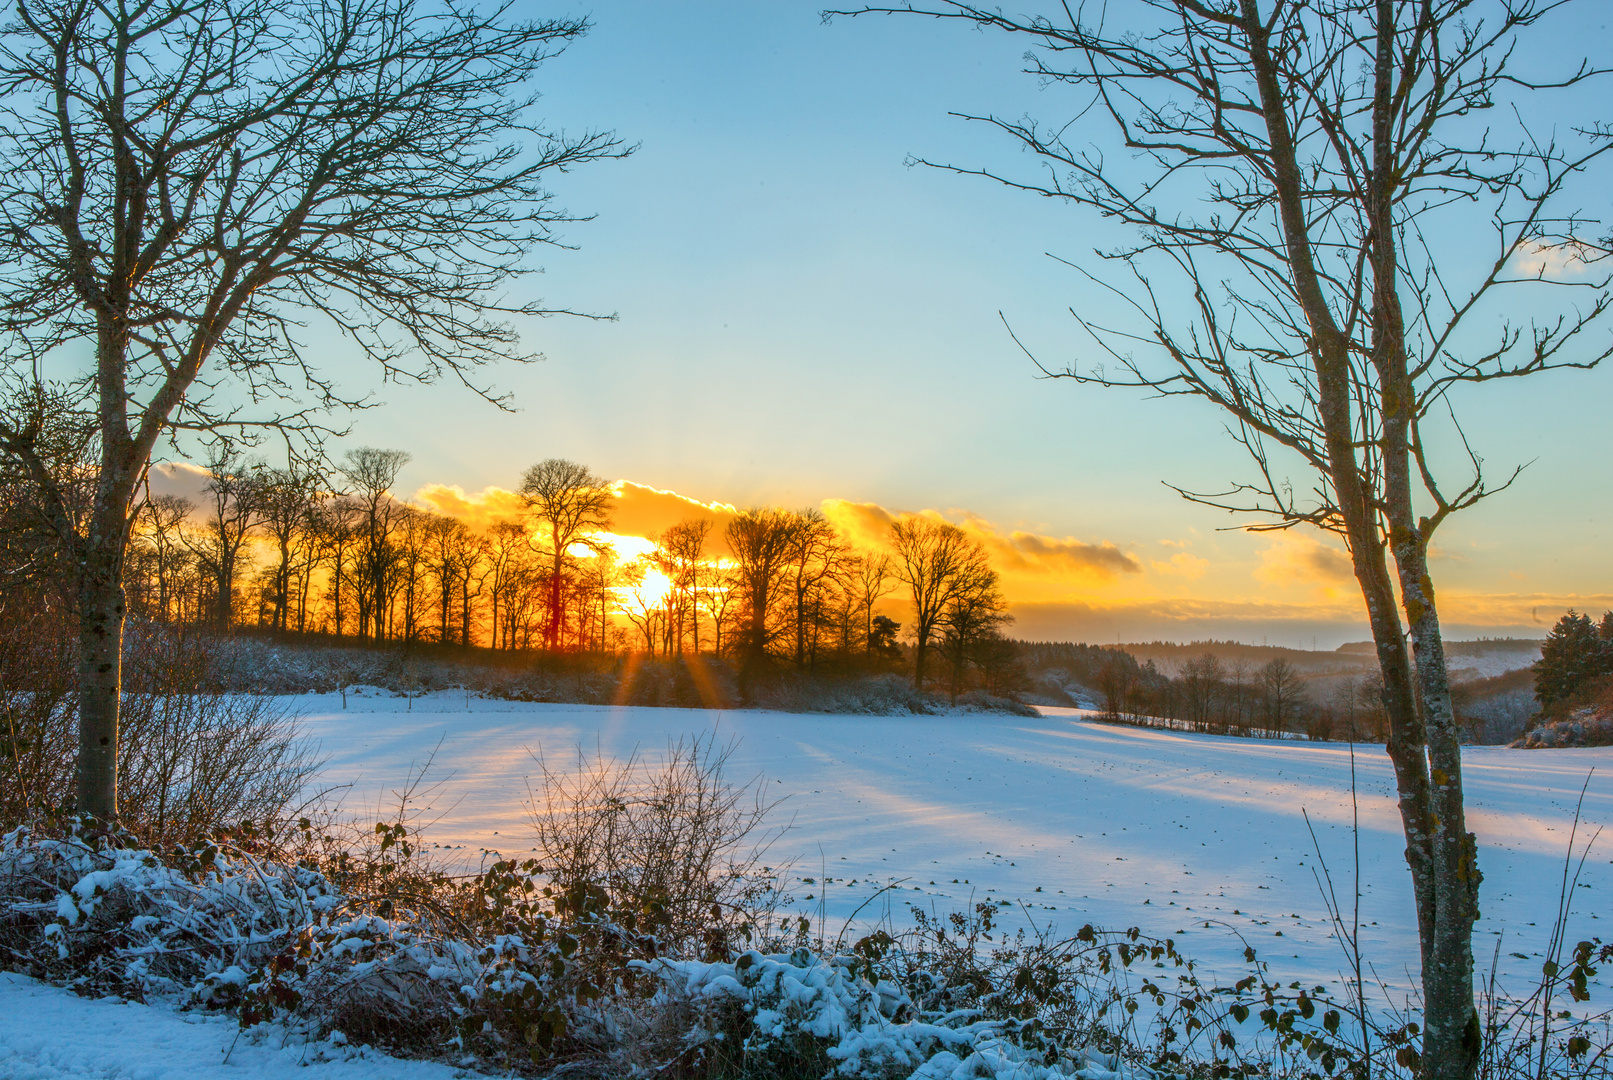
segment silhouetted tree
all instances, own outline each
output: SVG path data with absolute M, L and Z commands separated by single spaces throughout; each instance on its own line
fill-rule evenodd
M 522 478 L 521 493 L 540 520 L 548 524 L 549 592 L 545 646 L 552 651 L 559 647 L 563 609 L 562 600 L 570 548 L 577 544 L 590 544 L 590 534 L 609 528 L 613 495 L 606 483 L 584 466 L 564 459 L 548 459 L 529 468 Z
M 353 580 L 359 637 L 386 638 L 385 618 L 397 552 L 392 538 L 405 513 L 405 505 L 392 496 L 391 489 L 410 455 L 404 451 L 361 447 L 346 453 L 341 472 L 350 487 L 348 498 L 357 511 Z
M 306 540 L 315 504 L 313 499 L 321 484 L 321 477 L 293 462 L 285 469 L 262 469 L 257 476 L 258 507 L 263 531 L 275 545 L 276 561 L 271 571 L 272 627 L 281 630 L 287 629 L 296 551 L 299 543 Z
M 983 547 L 955 525 L 925 517 L 909 516 L 892 522 L 889 535 L 895 553 L 894 568 L 897 578 L 907 586 L 914 613 L 913 629 L 915 645 L 914 666 L 914 688 L 922 691 L 927 655 L 948 606 L 987 566 Z
M 205 517 L 197 530 L 181 534 L 208 576 L 213 592 L 213 618 L 222 630 L 233 626 L 235 588 L 243 551 L 250 533 L 261 519 L 260 486 L 250 469 L 233 455 L 219 451 L 210 458 L 207 465 L 208 478 L 204 486 L 208 499 Z
M 781 592 L 787 587 L 791 556 L 795 548 L 795 532 L 799 525 L 797 514 L 773 508 L 753 508 L 738 515 L 725 529 L 725 540 L 736 561 L 735 573 L 740 597 L 742 627 L 735 645 L 741 659 L 741 686 L 763 661 L 781 629 L 775 616 Z
M 188 499 L 174 495 L 160 495 L 146 499 L 140 507 L 141 540 L 151 549 L 155 593 L 152 613 L 158 620 L 166 622 L 176 620 L 180 598 L 177 593 L 194 557 L 182 541 L 183 528 L 195 510 L 195 504 Z
M 897 583 L 889 556 L 882 554 L 864 554 L 857 559 L 852 573 L 850 586 L 854 591 L 857 606 L 863 620 L 863 635 L 864 649 L 867 655 L 873 656 L 881 652 L 876 647 L 874 637 L 874 609 L 879 600 L 892 591 Z
M 939 650 L 950 668 L 950 697 L 955 702 L 963 690 L 969 666 L 981 667 L 985 645 L 1000 640 L 1000 629 L 1012 620 L 998 584 L 998 574 L 981 559 L 973 561 L 960 572 L 951 596 L 944 606 L 937 624 L 940 633 Z

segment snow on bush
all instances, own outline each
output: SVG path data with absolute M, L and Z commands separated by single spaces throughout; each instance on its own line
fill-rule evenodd
M 604 890 L 579 884 L 560 894 L 538 885 L 536 863 L 500 862 L 464 882 L 451 918 L 381 917 L 344 893 L 321 870 L 241 849 L 210 844 L 164 856 L 92 836 L 40 837 L 18 828 L 0 839 L 0 942 L 20 970 L 87 991 L 234 1012 L 246 1028 L 274 1019 L 303 1034 L 331 1034 L 520 1067 L 581 1055 L 633 1070 L 713 1060 L 712 1049 L 739 1054 L 739 1074 L 901 1078 L 1014 1077 L 1018 1080 L 1103 1079 L 1149 1075 L 1087 1050 L 1062 1051 L 1037 1035 L 1035 1022 L 950 1006 L 945 992 L 916 1002 L 904 985 L 878 973 L 865 953 L 826 957 L 805 946 L 785 955 L 749 951 L 721 961 L 660 954 L 659 942 L 625 927 Z M 406 844 L 387 831 L 382 855 Z M 444 933 L 442 925 L 458 921 L 463 934 Z
M 1124 1066 L 1116 1058 L 1084 1048 L 1053 1053 L 1025 1036 L 1035 1027 L 1030 1021 L 984 1018 L 980 1009 L 922 1010 L 899 984 L 878 976 L 861 955 L 825 956 L 801 947 L 790 954 L 767 955 L 749 950 L 729 963 L 663 959 L 634 964 L 658 976 L 672 993 L 703 1005 L 704 1021 L 685 1037 L 691 1046 L 711 1050 L 726 1040 L 737 1014 L 741 1054 L 785 1066 L 818 1060 L 819 1068 L 794 1074 L 865 1078 L 907 1077 L 911 1080 L 1052 1080 L 1069 1077 L 1100 1080 L 1153 1076 L 1149 1070 Z
M 561 1025 L 531 1004 L 552 1001 L 551 985 L 568 974 L 563 942 L 544 942 L 545 920 L 520 919 L 512 904 L 495 902 L 489 910 L 525 932 L 470 939 L 452 937 L 417 919 L 391 920 L 360 911 L 317 869 L 208 844 L 164 858 L 151 851 L 104 846 L 79 837 L 37 838 L 18 828 L 0 840 L 0 937 L 18 970 L 88 991 L 237 1012 L 244 1027 L 279 1016 L 298 1026 L 372 1037 L 413 1031 L 450 1041 L 456 1028 L 472 1020 L 477 1034 L 516 1024 L 523 1035 L 560 1031 Z

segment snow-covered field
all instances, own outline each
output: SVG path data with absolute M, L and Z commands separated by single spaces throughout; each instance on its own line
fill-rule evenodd
M 473 861 L 483 846 L 517 854 L 532 847 L 525 806 L 536 767 L 531 751 L 568 761 L 579 747 L 623 758 L 637 749 L 652 760 L 671 738 L 709 733 L 737 741 L 730 778 L 760 781 L 779 803 L 774 824 L 789 826 L 769 854 L 775 866 L 788 862 L 798 909 L 834 933 L 881 886 L 899 884 L 862 914 L 905 922 L 909 903 L 944 913 L 986 900 L 1008 901 L 1002 920 L 1012 927 L 1030 920 L 1072 933 L 1086 923 L 1171 936 L 1206 969 L 1236 977 L 1245 941 L 1285 980 L 1334 983 L 1342 964 L 1321 900 L 1307 812 L 1346 906 L 1353 877 L 1350 751 L 1340 744 L 1279 743 L 1106 726 L 1071 710 L 1048 709 L 1040 719 L 1000 716 L 874 717 L 522 704 L 445 695 L 408 701 L 379 693 L 292 699 L 328 757 L 327 782 L 352 785 L 348 809 L 379 806 L 434 750 L 431 840 Z M 448 1066 L 406 1063 L 334 1045 L 280 1046 L 273 1040 L 232 1046 L 233 1021 L 105 1001 L 88 1002 L 17 976 L 0 975 L 0 1076 L 29 1080 L 77 1077 L 195 1080 L 213 1076 L 445 1078 L 459 1073 Z M 1521 990 L 1537 976 L 1556 907 L 1574 805 L 1592 767 L 1580 838 L 1613 821 L 1613 749 L 1534 751 L 1482 747 L 1464 757 L 1471 815 L 1485 877 L 1478 947 L 1485 970 L 1498 941 L 1500 983 Z M 1357 751 L 1364 948 L 1378 976 L 1400 995 L 1415 981 L 1416 942 L 1390 768 L 1380 746 Z M 1599 935 L 1613 878 L 1612 839 L 1592 851 L 1578 889 L 1568 940 Z M 1605 976 L 1593 988 L 1592 1007 L 1610 1003 Z
M 536 751 L 563 763 L 581 747 L 621 758 L 637 750 L 653 758 L 671 738 L 711 731 L 738 742 L 729 776 L 741 782 L 760 776 L 770 794 L 783 799 L 774 821 L 790 826 L 769 853 L 770 862 L 792 864 L 790 885 L 799 910 L 834 933 L 878 888 L 901 884 L 862 913 L 904 921 L 909 903 L 944 913 L 985 900 L 1007 900 L 1004 922 L 1050 924 L 1072 933 L 1086 923 L 1175 937 L 1185 952 L 1225 975 L 1237 971 L 1246 941 L 1285 979 L 1330 982 L 1342 967 L 1315 876 L 1320 869 L 1302 811 L 1309 814 L 1339 896 L 1348 903 L 1353 877 L 1350 749 L 1346 746 L 1193 735 L 1099 724 L 1072 710 L 1046 709 L 1041 719 L 991 715 L 880 717 L 529 704 L 443 696 L 417 700 L 351 695 L 345 712 L 335 696 L 297 699 L 328 757 L 327 779 L 354 785 L 349 807 L 376 805 L 436 749 L 433 841 L 474 854 L 484 846 L 515 854 L 532 848 L 526 807 Z M 1580 838 L 1613 821 L 1613 749 L 1530 751 L 1474 746 L 1464 756 L 1471 827 L 1479 838 L 1484 883 L 1478 950 L 1486 972 L 1497 940 L 1502 985 L 1520 989 L 1537 977 L 1556 908 L 1574 805 L 1592 767 Z M 1360 819 L 1363 945 L 1382 980 L 1401 989 L 1413 984 L 1417 942 L 1390 763 L 1380 746 L 1362 746 L 1355 757 Z M 1600 934 L 1613 880 L 1613 838 L 1595 848 L 1581 879 L 1568 941 Z

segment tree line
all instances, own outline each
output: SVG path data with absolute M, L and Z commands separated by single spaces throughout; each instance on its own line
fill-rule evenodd
M 1108 655 L 1092 674 L 1105 716 L 1111 720 L 1148 723 L 1163 722 L 1174 728 L 1204 733 L 1280 738 L 1296 734 L 1318 740 L 1384 741 L 1389 727 L 1383 706 L 1381 677 L 1375 671 L 1333 679 L 1329 694 L 1321 694 L 1294 664 L 1279 656 L 1260 666 L 1241 659 L 1225 661 L 1210 651 L 1184 662 L 1173 677 L 1160 672 L 1152 661 L 1140 665 L 1130 653 L 1107 649 Z
M 816 509 L 753 508 L 740 513 L 719 530 L 711 518 L 695 516 L 668 527 L 643 554 L 625 555 L 611 539 L 614 488 L 586 466 L 559 458 L 526 469 L 519 486 L 522 514 L 481 527 L 410 504 L 393 493 L 408 452 L 360 446 L 323 469 L 297 460 L 278 467 L 220 450 L 205 460 L 199 499 L 150 492 L 149 481 L 136 508 L 124 568 L 129 610 L 135 618 L 226 632 L 241 627 L 405 645 L 423 643 L 559 652 L 638 652 L 672 658 L 720 657 L 733 663 L 744 678 L 775 670 L 910 670 L 915 686 L 957 696 L 973 689 L 1006 695 L 1023 686 L 1023 664 L 1000 630 L 1010 621 L 998 576 L 979 541 L 946 521 L 910 514 L 891 523 L 883 550 L 860 550 Z M 25 484 L 14 488 L 8 534 L 34 538 L 7 548 L 35 556 L 6 567 L 8 584 L 54 560 L 58 573 L 43 572 L 41 580 L 70 581 L 72 566 L 29 510 Z M 913 613 L 906 632 L 880 605 L 906 605 Z M 53 603 L 71 608 L 74 596 L 64 587 L 55 589 Z

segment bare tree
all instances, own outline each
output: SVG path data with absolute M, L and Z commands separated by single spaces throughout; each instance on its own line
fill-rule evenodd
M 1475 1071 L 1482 1035 L 1473 996 L 1471 938 L 1481 877 L 1463 806 L 1459 745 L 1427 552 L 1433 533 L 1450 516 L 1510 484 L 1487 479 L 1450 409 L 1454 388 L 1600 362 L 1611 350 L 1591 332 L 1611 305 L 1604 246 L 1586 235 L 1593 224 L 1560 204 L 1573 182 L 1613 144 L 1602 126 L 1557 138 L 1536 138 L 1508 106 L 1530 93 L 1578 84 L 1603 72 L 1550 55 L 1551 72 L 1532 79 L 1513 53 L 1520 34 L 1563 5 L 1545 0 L 1236 0 L 1152 0 L 1128 7 L 1124 28 L 1104 23 L 1103 10 L 1056 6 L 1051 16 L 1016 17 L 958 0 L 941 0 L 920 12 L 1026 38 L 1028 71 L 1048 84 L 1082 92 L 1069 112 L 1086 124 L 973 117 L 1009 135 L 1046 167 L 1032 177 L 956 168 L 1088 208 L 1138 231 L 1141 241 L 1104 256 L 1119 275 L 1099 278 L 1133 322 L 1081 320 L 1110 362 L 1052 372 L 1078 381 L 1203 398 L 1224 411 L 1255 466 L 1252 477 L 1218 493 L 1181 492 L 1202 503 L 1260 514 L 1267 529 L 1311 525 L 1340 535 L 1349 549 L 1376 644 L 1419 924 L 1425 1011 L 1421 1070 L 1427 1077 L 1467 1078 Z M 1500 318 L 1517 290 L 1558 288 L 1578 302 L 1525 328 Z M 1452 487 L 1438 478 L 1444 442 L 1471 466 Z M 1481 260 L 1435 241 L 1440 234 L 1490 238 Z M 1117 156 L 1083 140 L 1102 127 L 1124 148 Z M 1291 464 L 1309 475 L 1296 485 L 1284 473 Z
M 845 547 L 838 534 L 818 509 L 810 508 L 797 514 L 789 554 L 790 571 L 789 579 L 795 665 L 799 669 L 810 668 L 815 657 L 817 632 L 821 624 L 825 607 L 823 594 L 845 555 Z
M 339 494 L 326 501 L 319 509 L 314 527 L 330 563 L 327 591 L 332 630 L 338 637 L 342 635 L 347 605 L 343 598 L 343 585 L 352 581 L 351 556 L 358 541 L 359 508 L 346 494 Z
M 1276 736 L 1288 731 L 1292 722 L 1297 719 L 1304 696 L 1303 685 L 1298 671 L 1286 660 L 1278 656 L 1260 670 L 1260 683 L 1263 726 L 1269 734 Z
M 663 569 L 668 575 L 679 598 L 679 610 L 687 615 L 690 624 L 693 652 L 698 656 L 700 650 L 699 637 L 699 607 L 701 583 L 704 579 L 705 568 L 702 563 L 705 545 L 712 523 L 707 517 L 683 521 L 669 528 L 662 537 L 659 547 L 667 555 Z M 681 652 L 681 616 L 680 618 L 679 647 Z
M 907 516 L 893 522 L 890 529 L 890 539 L 895 552 L 895 574 L 908 588 L 914 612 L 913 631 L 915 639 L 914 687 L 922 691 L 927 654 L 949 605 L 981 572 L 989 572 L 983 547 L 955 525 L 927 517 Z
M 1215 721 L 1224 690 L 1225 670 L 1219 658 L 1211 651 L 1184 663 L 1179 679 L 1183 708 L 1183 719 L 1189 723 L 1195 731 L 1209 731 Z
M 577 544 L 588 544 L 590 534 L 609 528 L 613 495 L 606 482 L 583 465 L 563 459 L 548 459 L 529 468 L 523 476 L 521 493 L 541 520 L 549 525 L 548 554 L 550 561 L 548 615 L 545 631 L 545 646 L 552 651 L 559 647 L 563 610 L 562 601 L 570 548 Z
M 974 559 L 961 571 L 951 597 L 943 608 L 938 624 L 940 632 L 940 652 L 950 668 L 949 695 L 954 704 L 964 687 L 965 679 L 971 665 L 978 667 L 989 642 L 1001 642 L 1000 629 L 1012 621 L 999 587 L 999 575 L 981 559 Z
M 741 594 L 736 568 L 728 561 L 720 561 L 713 564 L 706 572 L 706 585 L 700 595 L 700 601 L 706 609 L 712 626 L 714 639 L 713 655 L 722 656 L 724 631 L 733 619 L 736 606 Z
M 213 587 L 214 618 L 222 630 L 233 626 L 235 585 L 239 575 L 242 553 L 251 531 L 260 521 L 259 483 L 240 460 L 226 453 L 218 453 L 209 458 L 208 479 L 204 487 L 209 497 L 208 513 L 196 535 L 182 531 L 181 535 L 207 573 Z
M 476 552 L 475 538 L 463 521 L 444 515 L 431 515 L 424 520 L 425 562 L 436 585 L 437 639 L 445 644 L 455 641 L 457 635 L 461 644 L 469 644 L 468 639 L 460 635 L 462 616 L 455 611 L 456 601 L 463 601 L 468 595 L 468 575 L 473 571 L 472 560 Z
M 1128 664 L 1112 654 L 1100 667 L 1097 677 L 1098 689 L 1103 696 L 1105 705 L 1104 712 L 1105 718 L 1117 722 L 1132 714 L 1131 701 L 1136 672 L 1134 663 Z
M 785 588 L 797 525 L 797 515 L 775 508 L 752 508 L 741 513 L 725 528 L 725 537 L 736 562 L 734 574 L 737 581 L 743 622 L 736 645 L 741 657 L 741 685 L 765 661 L 768 650 L 781 631 L 776 617 L 780 594 Z
M 227 0 L 201 5 L 175 0 L 129 5 L 23 0 L 0 32 L 0 317 L 5 378 L 13 384 L 36 384 L 43 371 L 78 363 L 76 342 L 93 344 L 92 375 L 84 384 L 98 426 L 93 511 L 77 522 L 39 451 L 40 429 L 28 415 L 7 411 L 0 419 L 0 446 L 28 466 L 76 560 L 80 635 L 80 811 L 108 821 L 116 816 L 116 745 L 124 615 L 123 568 L 135 494 L 159 437 L 179 429 L 229 435 L 257 422 L 307 430 L 318 407 L 350 403 L 297 341 L 300 312 L 311 310 L 349 336 L 389 377 L 430 379 L 447 370 L 465 378 L 489 360 L 520 357 L 508 316 L 544 313 L 539 305 L 502 306 L 494 290 L 530 266 L 526 256 L 570 216 L 551 205 L 541 182 L 550 171 L 623 152 L 609 135 L 557 136 L 534 127 L 526 115 L 537 68 L 587 28 L 584 21 L 512 22 L 505 7 L 418 9 L 411 0 Z
M 896 580 L 889 556 L 882 554 L 865 554 L 857 560 L 852 585 L 856 591 L 857 603 L 863 618 L 864 651 L 871 656 L 874 652 L 874 634 L 873 629 L 874 609 L 880 599 L 895 588 Z
M 320 486 L 320 477 L 292 461 L 286 469 L 263 469 L 257 479 L 258 508 L 263 530 L 275 544 L 276 562 L 270 573 L 270 600 L 273 606 L 272 625 L 276 630 L 288 629 L 292 579 L 295 567 L 296 546 L 306 538 L 315 504 L 314 497 Z
M 385 637 L 386 604 L 397 553 L 392 536 L 401 523 L 406 507 L 390 493 L 402 468 L 411 458 L 405 451 L 360 447 L 346 453 L 341 473 L 351 486 L 349 498 L 358 511 L 354 582 L 360 638 L 373 634 L 377 641 Z
M 182 529 L 196 508 L 190 500 L 174 495 L 161 495 L 147 498 L 139 510 L 145 529 L 143 534 L 153 553 L 152 565 L 157 589 L 154 606 L 158 619 L 165 622 L 172 621 L 178 580 L 192 557 L 182 540 Z
M 490 529 L 488 540 L 486 580 L 490 591 L 490 648 L 516 649 L 515 627 L 521 604 L 521 594 L 531 575 L 528 561 L 532 556 L 529 533 L 523 525 L 512 522 L 499 522 Z

